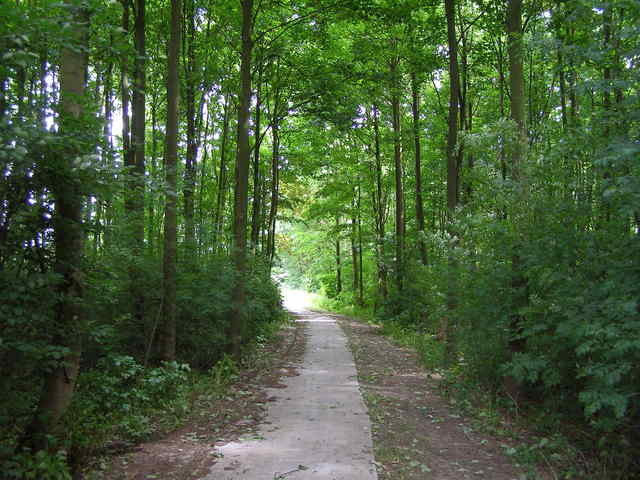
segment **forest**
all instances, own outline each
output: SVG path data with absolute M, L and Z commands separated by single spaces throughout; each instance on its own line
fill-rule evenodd
M 378 321 L 387 332 L 415 337 L 426 362 L 443 373 L 453 386 L 475 386 L 506 408 L 528 410 L 551 431 L 562 427 L 597 456 L 609 478 L 632 478 L 640 472 L 640 78 L 640 4 L 635 0 L 107 0 L 8 0 L 0 5 L 0 366 L 0 473 L 8 478 L 64 479 L 115 436 L 134 439 L 150 435 L 157 412 L 177 420 L 187 407 L 190 394 L 213 369 L 234 368 L 250 350 L 278 329 L 284 317 L 278 281 L 323 294 L 326 306 Z

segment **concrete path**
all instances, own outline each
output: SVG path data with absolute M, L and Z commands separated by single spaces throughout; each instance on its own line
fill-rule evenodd
M 336 323 L 331 318 L 315 313 L 298 310 L 297 315 L 298 321 L 307 322 L 307 344 L 303 363 L 299 368 L 300 375 L 283 379 L 286 389 L 269 389 L 268 394 L 278 399 L 270 404 L 266 419 L 255 439 L 226 445 L 217 449 L 223 456 L 204 480 L 272 480 L 276 479 L 307 480 L 377 480 L 373 459 L 370 421 L 359 391 L 354 363 L 344 335 Z

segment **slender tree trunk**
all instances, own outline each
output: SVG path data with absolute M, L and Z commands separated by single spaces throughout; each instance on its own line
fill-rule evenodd
M 280 154 L 279 121 L 277 114 L 277 109 L 276 107 L 272 123 L 272 135 L 273 139 L 272 152 L 272 171 L 271 194 L 271 201 L 268 226 L 267 249 L 267 257 L 269 261 L 269 265 L 272 266 L 275 253 L 275 235 L 279 196 L 279 158 Z
M 341 257 L 341 253 L 340 230 L 340 217 L 336 215 L 336 238 L 335 242 L 336 258 L 336 292 L 338 296 L 342 291 L 342 280 Z
M 155 184 L 161 176 L 162 170 L 158 165 L 157 159 L 158 159 L 158 112 L 159 96 L 156 88 L 152 89 L 151 112 L 151 125 L 152 129 L 151 148 L 151 156 L 150 175 Z M 149 222 L 147 230 L 148 230 L 147 242 L 149 251 L 154 251 L 155 245 L 160 245 L 160 229 L 159 224 L 160 208 L 156 210 L 153 196 L 147 204 Z
M 520 166 L 524 157 L 527 140 L 527 135 L 525 125 L 525 106 L 523 60 L 522 19 L 522 0 L 509 0 L 507 8 L 506 32 L 508 39 L 509 71 L 509 79 L 511 94 L 511 118 L 517 126 L 517 137 L 511 148 L 511 166 L 512 178 L 515 184 L 521 187 L 517 190 L 522 190 Z M 522 272 L 521 258 L 519 253 L 520 249 L 520 240 L 516 239 L 515 253 L 512 258 L 512 286 L 514 298 L 513 312 L 510 316 L 510 335 L 509 348 L 512 355 L 524 351 L 524 342 L 520 337 L 522 316 L 517 312 L 526 304 L 526 280 Z M 519 391 L 518 385 L 512 376 L 506 376 L 505 381 L 505 389 L 513 398 L 517 398 Z M 518 198 L 519 203 L 525 198 Z M 520 196 L 525 192 L 519 191 Z
M 142 325 L 144 317 L 144 289 L 141 279 L 141 268 L 139 264 L 144 248 L 144 231 L 145 211 L 144 206 L 145 184 L 145 116 L 146 60 L 145 37 L 145 0 L 135 0 L 134 41 L 136 54 L 134 64 L 134 77 L 132 97 L 132 126 L 130 152 L 125 156 L 130 177 L 125 195 L 125 205 L 130 229 L 131 255 L 138 260 L 131 263 L 129 271 L 132 299 L 132 312 L 138 323 Z
M 387 276 L 385 257 L 385 210 L 382 179 L 382 160 L 380 144 L 379 119 L 379 113 L 378 109 L 374 104 L 372 114 L 373 116 L 375 155 L 376 194 L 375 195 L 376 215 L 377 245 L 377 263 L 379 288 L 383 299 L 386 300 L 388 295 Z
M 176 346 L 176 277 L 177 255 L 177 156 L 179 105 L 179 51 L 181 43 L 181 20 L 182 14 L 181 0 L 171 0 L 170 38 L 168 47 L 167 70 L 167 111 L 165 157 L 165 173 L 166 185 L 163 268 L 163 301 L 162 305 L 163 321 L 160 339 L 160 356 L 162 360 L 169 361 L 175 360 Z
M 604 136 L 607 140 L 610 134 L 611 112 L 611 82 L 612 78 L 610 61 L 607 57 L 604 64 L 603 73 L 604 88 L 603 93 L 604 123 Z M 611 7 L 607 5 L 603 10 L 603 50 L 608 53 L 608 51 L 611 47 L 611 28 L 612 16 Z
M 458 131 L 458 114 L 460 94 L 457 52 L 457 43 L 455 21 L 455 0 L 445 0 L 445 9 L 447 21 L 450 87 L 447 145 L 447 216 L 449 227 L 453 224 L 455 210 L 458 203 L 458 182 L 459 178 L 458 167 L 457 139 Z M 442 333 L 444 337 L 445 345 L 444 361 L 446 365 L 452 365 L 455 361 L 456 350 L 455 343 L 455 321 L 454 317 L 457 306 L 457 284 L 455 276 L 455 258 L 451 252 L 449 262 L 447 302 L 448 316 L 443 320 Z M 451 236 L 455 236 L 454 232 L 450 231 Z
M 185 22 L 187 26 L 187 34 L 184 40 L 187 44 L 185 63 L 186 82 L 185 95 L 187 123 L 186 133 L 187 137 L 187 147 L 185 163 L 183 196 L 184 202 L 185 232 L 185 244 L 192 252 L 195 247 L 194 199 L 196 184 L 197 157 L 199 148 L 196 131 L 196 95 L 197 81 L 196 74 L 197 70 L 195 49 L 196 35 L 194 0 L 187 0 L 188 4 L 185 9 Z
M 395 184 L 395 209 L 396 275 L 396 285 L 399 291 L 403 289 L 404 271 L 404 254 L 405 238 L 403 176 L 401 144 L 400 92 L 399 58 L 395 57 L 390 64 L 391 82 L 392 80 L 391 91 L 392 121 L 394 140 L 394 162 Z
M 83 196 L 81 183 L 75 174 L 74 159 L 92 149 L 81 139 L 85 126 L 83 97 L 86 89 L 85 73 L 88 61 L 87 54 L 89 24 L 87 12 L 75 2 L 68 0 L 64 4 L 68 12 L 72 39 L 67 41 L 61 53 L 60 64 L 60 122 L 59 135 L 66 150 L 61 156 L 60 165 L 52 182 L 52 190 L 55 200 L 54 228 L 55 232 L 55 260 L 54 269 L 61 279 L 58 289 L 59 298 L 55 313 L 56 331 L 52 342 L 67 350 L 65 354 L 54 368 L 47 370 L 44 385 L 33 421 L 27 430 L 24 442 L 37 450 L 48 448 L 48 436 L 56 434 L 60 419 L 70 404 L 79 370 L 82 347 L 82 329 L 86 314 L 82 306 L 83 288 L 83 259 L 85 236 L 82 224 L 82 210 Z
M 412 104 L 414 139 L 415 169 L 416 193 L 416 218 L 418 230 L 418 242 L 422 264 L 427 266 L 427 254 L 426 245 L 424 240 L 425 228 L 425 223 L 423 207 L 421 168 L 421 153 L 420 130 L 419 92 L 419 85 L 416 77 L 416 73 L 412 72 L 411 76 L 412 96 Z
M 252 34 L 253 18 L 253 0 L 241 0 L 242 13 L 240 88 L 237 134 L 237 157 L 235 171 L 234 217 L 233 232 L 234 236 L 232 255 L 236 273 L 236 280 L 233 287 L 230 338 L 232 345 L 232 352 L 236 359 L 240 357 L 242 343 L 246 320 L 246 236 L 248 197 L 248 183 L 250 156 L 249 137 L 249 129 L 251 94 L 251 59 L 253 44 Z
M 359 262 L 357 242 L 357 215 L 356 192 L 354 188 L 352 201 L 351 230 L 350 241 L 351 245 L 352 263 L 352 289 L 354 297 L 357 297 L 359 281 Z
M 122 132 L 123 154 L 124 162 L 125 166 L 131 166 L 132 162 L 131 157 L 132 152 L 131 147 L 130 117 L 129 114 L 130 103 L 129 78 L 129 63 L 128 58 L 125 54 L 121 59 L 121 63 L 120 67 L 121 71 L 120 82 L 121 96 Z M 123 10 L 121 23 L 124 40 L 128 41 L 130 25 L 130 0 L 122 0 Z M 129 190 L 127 185 L 124 190 Z
M 363 243 L 362 226 L 361 203 L 361 191 L 360 180 L 358 181 L 357 204 L 356 208 L 357 214 L 358 238 L 358 252 L 359 274 L 358 282 L 359 286 L 359 305 L 364 307 L 364 292 L 363 269 Z
M 504 59 L 503 46 L 502 42 L 498 38 L 497 45 L 497 60 L 499 75 L 499 104 L 500 118 L 505 119 L 505 83 L 506 83 L 504 67 Z M 501 173 L 501 177 L 503 181 L 506 180 L 507 175 L 506 166 L 506 154 L 504 146 L 505 140 L 504 135 L 500 136 L 499 158 Z M 505 218 L 506 212 L 500 212 L 500 217 Z
M 113 68 L 114 64 L 111 60 L 107 66 L 105 75 L 104 90 L 104 111 L 105 119 L 103 129 L 103 138 L 104 146 L 102 152 L 102 163 L 105 168 L 112 165 L 113 157 L 113 135 L 112 131 L 113 111 L 112 107 L 113 99 Z M 104 247 L 110 246 L 111 237 L 110 235 L 112 219 L 112 195 L 108 192 L 101 203 L 104 209 L 103 242 Z M 111 37 L 111 44 L 113 41 L 113 37 Z
M 209 135 L 212 111 L 208 110 L 203 131 L 203 138 L 206 140 L 203 144 L 203 151 L 202 160 L 200 168 L 200 177 L 198 199 L 198 246 L 199 254 L 203 253 L 204 242 L 208 235 L 207 229 L 209 224 L 204 220 L 205 212 L 205 206 L 208 210 L 209 204 L 205 205 L 205 185 L 209 185 L 208 179 L 209 177 L 207 173 L 210 167 L 208 166 L 209 150 L 207 147 L 208 143 L 206 141 Z M 211 168 L 211 171 L 215 171 L 215 161 L 214 164 Z
M 225 101 L 223 117 L 223 129 L 221 139 L 220 160 L 216 206 L 214 218 L 214 223 L 213 246 L 214 251 L 218 251 L 218 245 L 224 231 L 224 213 L 226 205 L 227 177 L 227 146 L 229 133 L 229 129 L 231 109 L 231 101 L 230 94 L 225 95 Z
M 253 189 L 252 208 L 251 231 L 251 247 L 254 254 L 257 252 L 259 240 L 261 197 L 260 152 L 261 142 L 262 138 L 260 134 L 261 128 L 261 112 L 262 102 L 261 93 L 263 69 L 262 61 L 259 59 L 258 79 L 256 87 L 255 125 L 255 136 L 253 162 Z

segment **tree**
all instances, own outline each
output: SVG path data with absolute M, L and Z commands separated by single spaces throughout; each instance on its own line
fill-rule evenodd
M 249 130 L 251 91 L 251 60 L 253 45 L 252 33 L 253 17 L 253 0 L 241 0 L 242 25 L 241 46 L 240 85 L 237 134 L 237 152 L 235 172 L 235 182 L 233 224 L 233 246 L 232 253 L 236 274 L 233 292 L 232 314 L 230 332 L 233 353 L 236 358 L 240 357 L 246 313 L 246 265 L 247 247 L 246 236 L 248 201 L 248 183 L 250 156 L 249 139 Z
M 34 419 L 24 439 L 37 449 L 48 448 L 48 436 L 55 434 L 60 420 L 70 404 L 79 370 L 82 351 L 82 337 L 85 312 L 81 303 L 83 296 L 83 261 L 85 236 L 82 223 L 82 207 L 83 201 L 82 182 L 74 168 L 74 160 L 90 151 L 90 147 L 82 136 L 86 112 L 83 101 L 86 87 L 85 74 L 87 67 L 88 18 L 86 10 L 76 2 L 66 1 L 64 7 L 68 22 L 74 26 L 68 46 L 62 52 L 60 64 L 60 139 L 68 147 L 56 159 L 52 189 L 55 200 L 55 272 L 61 277 L 58 289 L 59 299 L 55 314 L 57 327 L 54 336 L 54 342 L 64 348 L 64 355 L 52 370 L 47 372 L 43 389 Z
M 453 225 L 454 215 L 458 203 L 459 185 L 459 160 L 457 148 L 459 101 L 460 96 L 455 19 L 455 0 L 445 0 L 445 7 L 447 23 L 447 30 L 449 65 L 449 106 L 447 144 L 447 215 L 449 226 Z M 455 262 L 451 253 L 450 262 L 450 269 L 448 282 L 447 301 L 448 317 L 444 320 L 443 331 L 445 342 L 445 363 L 449 365 L 453 364 L 455 360 L 455 351 L 454 336 L 456 301 Z M 451 236 L 455 238 L 455 233 L 450 231 Z
M 176 343 L 176 279 L 177 245 L 177 155 L 179 106 L 179 49 L 181 42 L 181 21 L 182 15 L 181 0 L 171 0 L 170 38 L 168 46 L 167 67 L 167 122 L 166 129 L 165 162 L 166 178 L 165 209 L 164 253 L 163 260 L 163 328 L 161 337 L 160 356 L 163 360 L 170 361 L 175 360 Z

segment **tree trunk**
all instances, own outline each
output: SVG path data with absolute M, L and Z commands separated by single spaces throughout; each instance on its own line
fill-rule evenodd
M 336 238 L 335 242 L 336 256 L 336 294 L 339 295 L 342 291 L 342 277 L 341 264 L 340 225 L 340 217 L 336 215 Z
M 357 189 L 357 203 L 356 207 L 357 215 L 358 237 L 358 252 L 359 274 L 358 280 L 359 288 L 359 295 L 358 300 L 360 306 L 364 306 L 364 293 L 363 270 L 363 243 L 362 226 L 361 203 L 361 191 L 360 180 L 359 180 Z
M 223 118 L 223 128 L 221 140 L 220 159 L 216 205 L 214 220 L 213 247 L 214 251 L 218 251 L 219 241 L 224 231 L 224 213 L 226 205 L 227 177 L 227 143 L 228 143 L 231 103 L 230 94 L 226 94 L 225 99 Z
M 260 133 L 261 129 L 261 94 L 263 67 L 261 60 L 258 72 L 258 80 L 256 88 L 255 126 L 255 134 L 253 164 L 253 188 L 252 209 L 251 232 L 251 247 L 254 254 L 257 252 L 259 240 L 260 222 L 261 196 L 260 153 L 260 149 L 262 137 Z
M 159 97 L 157 89 L 152 89 L 151 112 L 151 125 L 152 129 L 151 144 L 151 154 L 150 175 L 154 182 L 159 178 L 159 168 L 157 160 L 158 156 L 158 111 Z M 158 218 L 160 215 L 160 208 L 156 210 L 153 199 L 147 203 L 149 222 L 147 230 L 148 230 L 147 241 L 149 251 L 154 251 L 155 245 L 160 243 L 160 222 Z
M 422 192 L 421 165 L 420 119 L 419 102 L 419 87 L 415 71 L 411 75 L 412 97 L 412 105 L 414 140 L 416 195 L 416 218 L 418 230 L 418 244 L 420 252 L 420 257 L 423 265 L 427 265 L 427 254 L 425 240 L 424 242 L 425 226 Z
M 203 143 L 203 150 L 202 161 L 200 167 L 200 177 L 198 199 L 198 254 L 200 255 L 204 253 L 204 243 L 208 236 L 208 223 L 204 221 L 205 211 L 209 209 L 209 204 L 205 205 L 205 185 L 209 185 L 208 179 L 209 177 L 207 173 L 210 168 L 208 164 L 209 148 L 207 148 L 207 143 Z M 209 134 L 212 112 L 208 109 L 207 112 L 206 119 L 203 131 L 203 138 L 207 139 Z M 211 171 L 215 171 L 215 161 L 214 164 L 211 168 Z
M 458 202 L 458 182 L 459 178 L 458 167 L 457 139 L 458 129 L 458 114 L 460 94 L 457 52 L 457 43 L 455 21 L 455 0 L 445 0 L 445 9 L 447 20 L 449 59 L 450 88 L 447 145 L 447 217 L 450 229 L 454 219 L 454 215 Z M 443 321 L 442 329 L 445 345 L 444 359 L 445 365 L 450 366 L 455 362 L 455 322 L 454 317 L 457 304 L 457 283 L 455 277 L 455 257 L 450 252 L 447 299 L 447 316 Z M 451 236 L 455 236 L 454 232 L 450 231 Z
M 509 0 L 507 8 L 506 29 L 508 44 L 509 68 L 509 79 L 511 94 L 511 118 L 517 127 L 517 136 L 514 143 L 511 147 L 511 170 L 514 183 L 521 186 L 521 177 L 520 166 L 523 159 L 527 142 L 527 135 L 525 127 L 525 112 L 524 79 L 522 54 L 523 50 L 522 29 L 522 0 Z M 515 253 L 512 258 L 512 278 L 511 285 L 514 297 L 513 311 L 510 317 L 510 333 L 509 348 L 512 355 L 524 351 L 524 343 L 520 336 L 522 319 L 518 311 L 526 302 L 526 280 L 523 275 L 520 255 Z M 505 381 L 505 390 L 516 400 L 519 394 L 519 388 L 513 376 L 506 376 Z M 515 252 L 520 250 L 520 240 L 516 238 Z M 517 202 L 522 202 L 525 198 L 518 198 Z M 520 196 L 525 192 L 519 191 Z
M 392 125 L 393 126 L 394 158 L 395 190 L 395 217 L 396 269 L 396 285 L 398 290 L 402 290 L 403 286 L 404 268 L 404 249 L 405 241 L 404 234 L 405 230 L 404 219 L 404 206 L 403 175 L 401 145 L 400 92 L 399 58 L 395 57 L 390 63 L 391 85 Z
M 271 201 L 268 226 L 267 249 L 267 257 L 271 268 L 275 253 L 275 234 L 277 213 L 278 209 L 279 193 L 279 155 L 280 148 L 279 129 L 279 121 L 276 107 L 272 124 L 272 135 L 273 139 L 272 158 L 272 171 L 271 194 Z
M 113 111 L 112 105 L 113 101 L 113 71 L 114 63 L 110 61 L 106 69 L 104 87 L 104 115 L 105 117 L 103 131 L 103 139 L 104 145 L 102 151 L 102 166 L 105 168 L 111 166 L 113 159 L 113 135 L 112 131 Z M 103 247 L 110 245 L 111 238 L 110 233 L 110 229 L 112 217 L 112 197 L 111 193 L 106 193 L 104 200 L 101 202 L 104 209 L 103 232 Z M 113 36 L 110 41 L 113 42 Z
M 352 289 L 354 298 L 357 298 L 358 287 L 359 283 L 359 262 L 357 242 L 357 215 L 356 192 L 354 188 L 353 195 L 351 206 L 352 206 L 351 225 L 351 233 L 350 237 L 352 260 Z
M 382 161 L 380 145 L 379 118 L 379 113 L 378 109 L 374 104 L 372 113 L 373 117 L 375 152 L 375 164 L 376 186 L 375 200 L 376 210 L 377 256 L 378 281 L 381 295 L 385 301 L 388 295 L 387 276 L 385 257 L 385 210 L 382 179 Z
M 179 50 L 181 42 L 181 0 L 171 0 L 170 38 L 168 47 L 167 70 L 167 111 L 165 157 L 165 176 L 166 182 L 165 221 L 163 265 L 163 301 L 162 305 L 163 317 L 160 350 L 161 359 L 167 361 L 174 361 L 176 349 L 176 287 L 177 243 L 177 152 L 179 109 Z
M 196 33 L 194 0 L 187 0 L 188 4 L 185 10 L 185 22 L 187 22 L 187 34 L 184 40 L 187 44 L 185 63 L 186 83 L 185 93 L 187 124 L 186 134 L 187 138 L 187 146 L 185 166 L 183 195 L 184 201 L 185 233 L 185 244 L 190 251 L 190 258 L 193 258 L 193 250 L 195 246 L 194 201 L 196 182 L 197 158 L 199 148 L 196 132 L 196 76 L 197 70 L 195 49 Z
M 240 89 L 237 134 L 237 157 L 235 171 L 235 178 L 233 240 L 232 256 L 236 272 L 236 280 L 233 287 L 230 338 L 234 357 L 239 360 L 246 321 L 246 238 L 248 195 L 248 181 L 250 157 L 249 136 L 249 129 L 251 94 L 251 59 L 253 44 L 252 36 L 253 14 L 253 0 L 241 0 L 242 12 L 241 56 L 240 77 Z
M 82 224 L 82 209 L 83 197 L 81 183 L 75 174 L 74 159 L 92 150 L 81 138 L 86 128 L 84 115 L 85 73 L 87 67 L 88 17 L 83 8 L 68 0 L 64 4 L 69 13 L 69 22 L 75 25 L 70 31 L 73 36 L 62 51 L 60 61 L 60 122 L 59 135 L 66 149 L 60 157 L 60 164 L 51 185 L 55 201 L 54 229 L 55 233 L 55 260 L 54 269 L 61 279 L 58 289 L 59 298 L 55 313 L 56 331 L 52 343 L 67 349 L 67 353 L 53 369 L 47 371 L 44 387 L 32 423 L 26 431 L 25 442 L 38 450 L 48 448 L 48 435 L 55 435 L 60 419 L 70 404 L 79 370 L 82 347 L 81 335 L 85 316 L 82 306 L 83 288 L 83 259 L 85 236 Z
M 129 266 L 129 274 L 132 298 L 132 313 L 142 327 L 144 314 L 144 288 L 141 281 L 141 268 L 139 264 L 144 248 L 144 229 L 145 211 L 144 206 L 145 184 L 145 116 L 146 61 L 145 38 L 145 0 L 136 0 L 134 27 L 134 40 L 136 54 L 134 64 L 134 77 L 132 97 L 132 126 L 130 152 L 125 156 L 129 170 L 130 179 L 125 194 L 125 204 L 130 230 L 131 254 L 136 260 Z
M 123 157 L 125 166 L 131 166 L 132 162 L 131 157 L 131 138 L 129 112 L 130 103 L 129 78 L 129 65 L 128 58 L 125 54 L 121 59 L 121 63 L 120 67 L 121 71 L 120 83 L 121 93 L 122 134 L 123 152 Z M 128 41 L 130 25 L 130 0 L 122 0 L 123 9 L 121 25 L 124 39 Z M 126 205 L 125 199 L 125 211 L 129 210 Z M 128 184 L 124 189 L 128 191 Z M 124 196 L 128 198 L 128 194 Z

